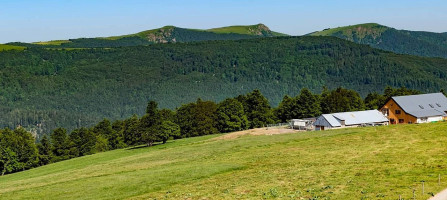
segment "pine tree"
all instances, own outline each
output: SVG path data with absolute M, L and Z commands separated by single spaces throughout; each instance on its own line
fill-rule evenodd
M 70 144 L 70 140 L 68 137 L 66 129 L 62 128 L 58 128 L 54 130 L 53 131 L 50 136 L 51 142 L 53 149 L 54 161 L 67 160 L 70 156 L 70 148 L 71 148 Z
M 272 110 L 269 104 L 267 99 L 263 96 L 259 90 L 254 90 L 253 92 L 249 93 L 245 96 L 239 96 L 237 99 L 243 104 L 244 108 L 244 110 L 250 123 L 250 128 L 255 128 L 262 127 L 275 122 L 274 119 Z
M 318 95 L 314 95 L 309 89 L 305 88 L 303 88 L 297 98 L 298 116 L 295 117 L 300 119 L 304 118 L 315 117 L 321 115 L 322 111 L 321 110 L 320 104 L 320 100 Z
M 69 137 L 71 141 L 72 141 L 77 149 L 77 151 L 78 155 L 74 155 L 75 157 L 80 156 L 90 155 L 91 154 L 96 153 L 95 144 L 96 146 L 96 137 L 93 132 L 86 128 L 83 127 L 79 129 L 76 129 L 70 133 Z
M 52 153 L 53 148 L 52 143 L 51 145 L 49 138 L 46 136 L 48 135 L 44 135 L 41 140 L 39 144 L 37 145 L 39 153 L 39 161 L 40 165 L 45 165 L 51 163 L 51 162 L 53 158 L 53 151 Z
M 286 122 L 289 120 L 294 118 L 294 114 L 293 113 L 297 111 L 296 108 L 296 101 L 291 97 L 287 95 L 285 95 L 279 105 L 274 111 L 275 116 L 282 122 Z

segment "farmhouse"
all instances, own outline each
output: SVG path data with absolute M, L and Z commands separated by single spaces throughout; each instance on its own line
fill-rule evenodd
M 341 128 L 350 127 L 367 126 L 384 125 L 388 125 L 388 120 L 382 113 L 377 110 L 369 110 L 365 111 L 345 112 L 338 113 L 324 114 L 317 118 L 314 124 L 316 130 L 323 130 Z
M 425 123 L 446 120 L 447 118 L 447 98 L 441 93 L 432 93 L 430 94 L 402 96 L 391 97 L 386 103 L 380 110 L 384 115 L 388 117 L 390 124 L 398 124 Z

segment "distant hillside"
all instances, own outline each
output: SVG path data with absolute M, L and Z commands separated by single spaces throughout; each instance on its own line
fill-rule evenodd
M 14 127 L 20 124 L 26 127 L 36 127 L 45 132 L 59 126 L 70 128 L 81 126 L 90 126 L 104 118 L 117 119 L 127 118 L 134 113 L 143 114 L 148 100 L 156 100 L 162 108 L 175 108 L 184 103 L 192 102 L 199 98 L 218 101 L 259 89 L 276 107 L 286 93 L 295 96 L 304 86 L 315 92 L 320 92 L 324 85 L 332 89 L 339 86 L 359 91 L 363 96 L 372 91 L 381 91 L 388 85 L 396 87 L 402 86 L 427 92 L 437 92 L 442 88 L 447 89 L 447 59 L 429 58 L 405 55 L 398 55 L 333 37 L 267 37 L 242 40 L 212 41 L 189 43 L 157 44 L 147 46 L 63 51 L 33 48 L 23 51 L 0 51 L 0 114 L 0 127 Z
M 208 29 L 207 31 L 213 32 L 216 33 L 224 33 L 228 34 L 231 33 L 242 34 L 260 36 L 272 37 L 273 36 L 287 36 L 287 34 L 280 33 L 272 31 L 266 26 L 263 24 L 256 24 L 258 25 L 244 26 L 231 26 L 218 28 Z
M 244 26 L 234 26 L 218 28 L 206 30 L 180 28 L 173 26 L 167 26 L 160 28 L 141 32 L 134 34 L 119 36 L 96 38 L 84 38 L 64 40 L 59 40 L 43 42 L 27 43 L 8 43 L 13 45 L 29 47 L 60 48 L 103 48 L 107 47 L 110 48 L 114 47 L 135 46 L 147 45 L 157 43 L 195 42 L 199 41 L 220 40 L 235 40 L 262 37 L 287 36 L 284 34 L 271 31 L 268 27 L 262 24 L 256 24 L 258 25 Z
M 447 58 L 447 34 L 443 33 L 438 33 L 418 31 L 399 30 L 374 23 L 370 23 L 366 24 L 362 24 L 350 26 L 327 29 L 309 34 L 313 36 L 334 36 L 361 44 L 367 44 L 373 47 L 397 53 L 431 57 L 440 57 Z
M 21 50 L 25 49 L 24 47 L 20 46 L 16 46 L 10 45 L 0 44 L 0 51 L 13 50 Z

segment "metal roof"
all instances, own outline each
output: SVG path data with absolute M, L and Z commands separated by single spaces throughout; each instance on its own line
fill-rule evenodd
M 322 116 L 326 119 L 329 124 L 331 124 L 332 127 L 337 127 L 341 126 L 341 124 L 337 119 L 336 120 L 332 114 L 323 114 Z
M 292 122 L 308 122 L 312 120 L 304 119 L 291 119 Z
M 336 118 L 337 118 L 341 120 L 345 120 L 345 125 L 349 125 L 362 124 L 370 123 L 387 122 L 388 120 L 382 113 L 377 110 L 367 110 L 365 111 L 345 112 L 331 114 Z
M 375 123 L 388 122 L 388 120 L 382 113 L 377 110 L 367 110 L 365 111 L 360 111 L 346 112 L 327 114 L 323 114 L 322 116 L 330 123 L 332 127 L 340 127 L 341 125 L 341 121 L 343 120 L 345 121 L 345 125 L 349 126 L 350 125 L 357 125 L 362 124 Z
M 405 112 L 416 117 L 442 116 L 446 116 L 447 106 L 447 98 L 441 93 L 432 93 L 428 94 L 415 95 L 403 96 L 397 96 L 392 98 Z

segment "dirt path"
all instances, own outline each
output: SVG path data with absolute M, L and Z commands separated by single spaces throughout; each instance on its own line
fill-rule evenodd
M 291 133 L 300 132 L 299 130 L 295 130 L 283 127 L 271 127 L 269 128 L 259 128 L 241 131 L 230 133 L 224 135 L 216 138 L 214 138 L 214 140 L 229 139 L 234 139 L 240 137 L 244 135 L 271 135 L 282 134 Z
M 436 194 L 435 196 L 430 198 L 429 200 L 447 200 L 447 189 L 444 190 Z

